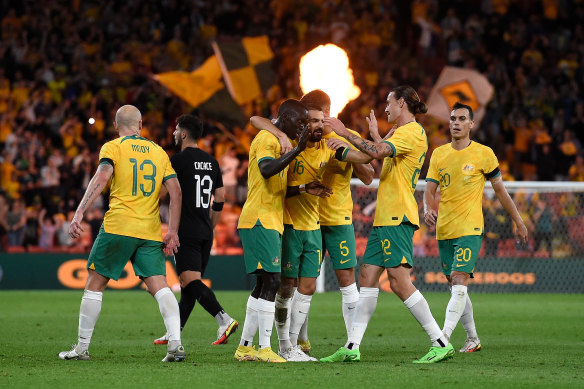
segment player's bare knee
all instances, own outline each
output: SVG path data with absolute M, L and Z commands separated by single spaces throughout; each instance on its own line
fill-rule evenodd
M 301 278 L 298 287 L 298 292 L 304 295 L 312 295 L 315 293 L 316 289 L 316 278 Z
M 278 290 L 278 294 L 284 298 L 288 298 L 292 297 L 294 291 L 295 283 L 295 279 L 286 277 L 282 277 L 280 285 Z
M 470 274 L 461 272 L 452 272 L 451 276 L 450 277 L 451 281 L 451 285 L 461 285 L 468 286 L 468 283 L 470 278 Z
M 353 268 L 349 269 L 336 270 L 337 279 L 340 287 L 345 287 L 355 283 L 355 273 Z

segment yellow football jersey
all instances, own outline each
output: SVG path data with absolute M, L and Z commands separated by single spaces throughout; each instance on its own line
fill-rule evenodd
M 109 208 L 104 217 L 104 230 L 108 233 L 162 242 L 161 224 L 159 212 L 159 195 L 162 184 L 168 179 L 176 176 L 166 152 L 158 145 L 144 138 L 135 135 L 117 138 L 104 144 L 101 149 L 99 157 L 100 163 L 109 163 L 115 168 L 111 178 Z
M 350 183 L 354 166 L 349 162 L 345 162 L 333 159 L 324 173 L 322 183 L 332 189 L 333 193 L 330 197 L 319 199 L 319 206 L 320 224 L 329 226 L 342 225 L 348 225 L 352 223 L 352 219 L 353 201 L 351 196 Z M 323 139 L 337 138 L 346 142 L 346 139 L 333 132 L 323 136 Z M 360 136 L 356 131 L 348 130 L 354 134 Z M 349 145 L 354 149 L 357 150 L 353 145 Z
M 267 179 L 263 177 L 259 169 L 259 163 L 264 160 L 269 159 L 276 159 L 280 157 L 281 153 L 281 147 L 278 139 L 267 131 L 262 130 L 256 135 L 251 144 L 249 156 L 248 179 L 248 196 L 242 210 L 238 224 L 238 228 L 243 229 L 252 229 L 259 220 L 264 228 L 276 230 L 281 234 L 283 233 L 283 208 L 287 185 L 287 167 L 277 174 Z
M 393 150 L 393 157 L 384 159 L 380 178 L 374 222 L 374 226 L 395 226 L 401 224 L 405 217 L 411 223 L 419 227 L 418 205 L 414 197 L 414 192 L 427 150 L 427 136 L 422 126 L 414 121 L 397 128 L 392 137 L 385 141 Z
M 295 186 L 303 184 L 307 184 L 313 181 L 322 181 L 324 172 L 331 161 L 335 159 L 335 152 L 326 145 L 326 141 L 323 139 L 312 147 L 308 147 L 295 158 L 290 164 L 288 174 L 288 186 Z M 298 195 L 286 198 L 285 204 L 286 210 L 284 217 L 284 223 L 293 225 L 293 229 L 308 231 L 319 229 L 319 197 L 305 192 Z
M 429 169 L 426 180 L 434 182 L 440 186 L 440 199 L 436 230 L 438 239 L 451 239 L 469 235 L 482 235 L 484 225 L 482 207 L 482 201 L 484 186 L 487 178 L 491 179 L 499 176 L 498 161 L 492 149 L 479 143 L 472 141 L 469 146 L 461 150 L 455 150 L 450 143 L 439 147 L 434 150 L 431 157 Z

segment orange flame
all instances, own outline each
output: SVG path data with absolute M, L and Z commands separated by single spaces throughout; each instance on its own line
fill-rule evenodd
M 354 84 L 353 72 L 349 65 L 349 60 L 347 54 L 344 50 L 333 44 L 321 45 L 304 55 L 300 61 L 300 84 L 303 94 L 315 89 L 320 89 L 327 93 L 331 99 L 331 103 L 330 116 L 336 117 L 348 103 L 348 102 L 357 98 L 361 93 L 360 88 Z

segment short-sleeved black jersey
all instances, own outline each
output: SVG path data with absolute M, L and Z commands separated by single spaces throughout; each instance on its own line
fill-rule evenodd
M 217 160 L 207 153 L 198 148 L 189 147 L 171 157 L 171 163 L 177 175 L 182 191 L 182 206 L 181 217 L 178 234 L 180 240 L 189 238 L 208 239 L 213 239 L 213 229 L 210 217 L 211 198 L 217 188 L 223 187 L 222 174 Z

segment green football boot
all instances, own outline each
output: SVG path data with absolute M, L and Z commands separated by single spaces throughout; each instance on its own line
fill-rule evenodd
M 420 364 L 435 363 L 450 359 L 452 359 L 455 353 L 453 346 L 449 343 L 447 347 L 432 346 L 427 354 L 421 358 L 413 361 L 413 363 Z
M 340 347 L 335 353 L 327 357 L 320 359 L 320 362 L 330 363 L 331 362 L 360 362 L 360 353 L 359 349 L 350 350 L 344 347 Z

